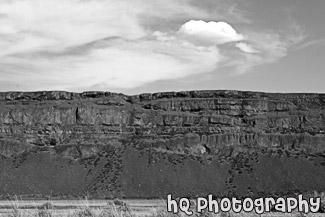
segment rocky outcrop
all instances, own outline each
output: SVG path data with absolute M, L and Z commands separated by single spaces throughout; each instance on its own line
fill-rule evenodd
M 325 191 L 325 94 L 286 94 L 219 90 L 217 91 L 194 91 L 145 94 L 131 96 L 107 92 L 94 92 L 74 93 L 54 91 L 50 92 L 12 92 L 0 93 L 0 193 L 2 197 L 13 195 L 46 195 L 51 193 L 60 197 L 76 197 L 86 194 L 99 198 L 125 197 L 132 198 L 152 198 L 163 197 L 170 192 L 178 196 L 196 196 L 211 193 L 218 195 L 236 195 L 240 196 L 277 195 L 314 190 Z

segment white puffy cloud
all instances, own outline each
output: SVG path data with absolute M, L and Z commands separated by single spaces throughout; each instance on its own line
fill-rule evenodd
M 213 22 L 215 21 L 206 22 L 201 20 L 197 21 L 195 20 L 191 20 L 182 25 L 178 32 L 182 36 L 193 43 L 197 44 L 210 45 L 215 45 L 222 44 L 230 42 L 239 41 L 244 39 L 243 35 L 238 33 L 232 26 L 225 22 Z

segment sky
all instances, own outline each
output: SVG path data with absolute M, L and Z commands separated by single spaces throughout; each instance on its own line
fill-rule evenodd
M 224 89 L 271 92 L 314 92 L 325 93 L 325 25 L 325 0 L 319 0 L 195 0 L 0 0 L 0 91 L 32 91 L 57 90 L 78 92 L 89 91 L 106 91 L 133 94 L 152 92 L 196 90 L 211 90 Z

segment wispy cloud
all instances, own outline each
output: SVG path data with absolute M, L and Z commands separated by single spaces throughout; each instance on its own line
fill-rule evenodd
M 238 42 L 235 46 L 239 48 L 242 52 L 234 51 L 228 56 L 233 56 L 232 59 L 224 63 L 223 67 L 232 67 L 236 68 L 236 72 L 240 74 L 252 71 L 256 67 L 261 65 L 273 63 L 280 60 L 284 57 L 287 56 L 291 48 L 302 42 L 305 38 L 303 31 L 298 34 L 292 34 L 292 32 L 288 32 L 285 34 L 281 35 L 278 33 L 272 31 L 258 32 L 250 31 L 246 32 L 245 42 Z
M 178 32 L 178 34 L 182 36 L 187 40 L 194 44 L 210 46 L 227 43 L 230 42 L 239 41 L 245 38 L 235 30 L 232 26 L 225 22 L 212 22 L 214 21 L 206 22 L 201 20 L 197 21 L 195 20 L 191 20 L 182 25 Z
M 218 67 L 232 67 L 240 73 L 244 73 L 259 65 L 274 62 L 287 55 L 290 46 L 301 41 L 300 34 L 293 36 L 281 37 L 277 32 L 244 31 L 223 20 L 212 20 L 217 16 L 211 16 L 211 12 L 203 7 L 199 7 L 189 0 L 176 1 L 172 0 L 137 0 L 133 1 L 123 0 L 5 0 L 0 2 L 0 86 L 6 89 L 35 90 L 50 90 L 54 89 L 69 90 L 80 90 L 96 86 L 103 89 L 118 88 L 132 88 L 159 80 L 170 79 L 177 79 L 190 75 L 217 71 Z M 234 5 L 230 5 L 219 11 L 228 12 L 230 17 L 234 20 L 243 18 L 245 14 Z M 218 17 L 227 19 L 224 14 Z M 171 22 L 172 27 L 166 25 Z
M 246 43 L 243 42 L 239 42 L 238 44 L 237 42 L 235 46 L 244 52 L 249 53 L 259 53 L 259 51 L 254 48 L 250 45 Z
M 299 50 L 304 49 L 310 47 L 321 47 L 325 46 L 325 38 L 320 38 L 322 39 L 313 39 L 307 40 L 295 47 L 294 50 Z

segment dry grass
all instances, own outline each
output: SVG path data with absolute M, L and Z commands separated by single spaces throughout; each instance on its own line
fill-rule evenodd
M 12 202 L 12 206 L 10 210 L 5 214 L 0 216 L 9 217 L 137 217 L 141 216 L 152 217 L 186 217 L 186 214 L 182 213 L 175 214 L 167 212 L 167 210 L 163 208 L 154 208 L 150 210 L 144 214 L 139 214 L 133 211 L 130 206 L 126 203 L 120 200 L 115 200 L 112 202 L 108 202 L 106 207 L 96 208 L 90 206 L 90 203 L 86 200 L 83 201 L 83 206 L 79 207 L 75 209 L 64 210 L 59 212 L 57 208 L 50 202 L 44 204 L 35 209 L 27 209 L 20 207 L 17 200 Z M 297 212 L 289 214 L 277 213 L 266 213 L 261 215 L 254 213 L 237 213 L 231 212 L 214 214 L 209 212 L 195 213 L 191 217 L 325 217 L 325 214 L 318 214 L 308 213 L 310 214 L 297 213 Z

